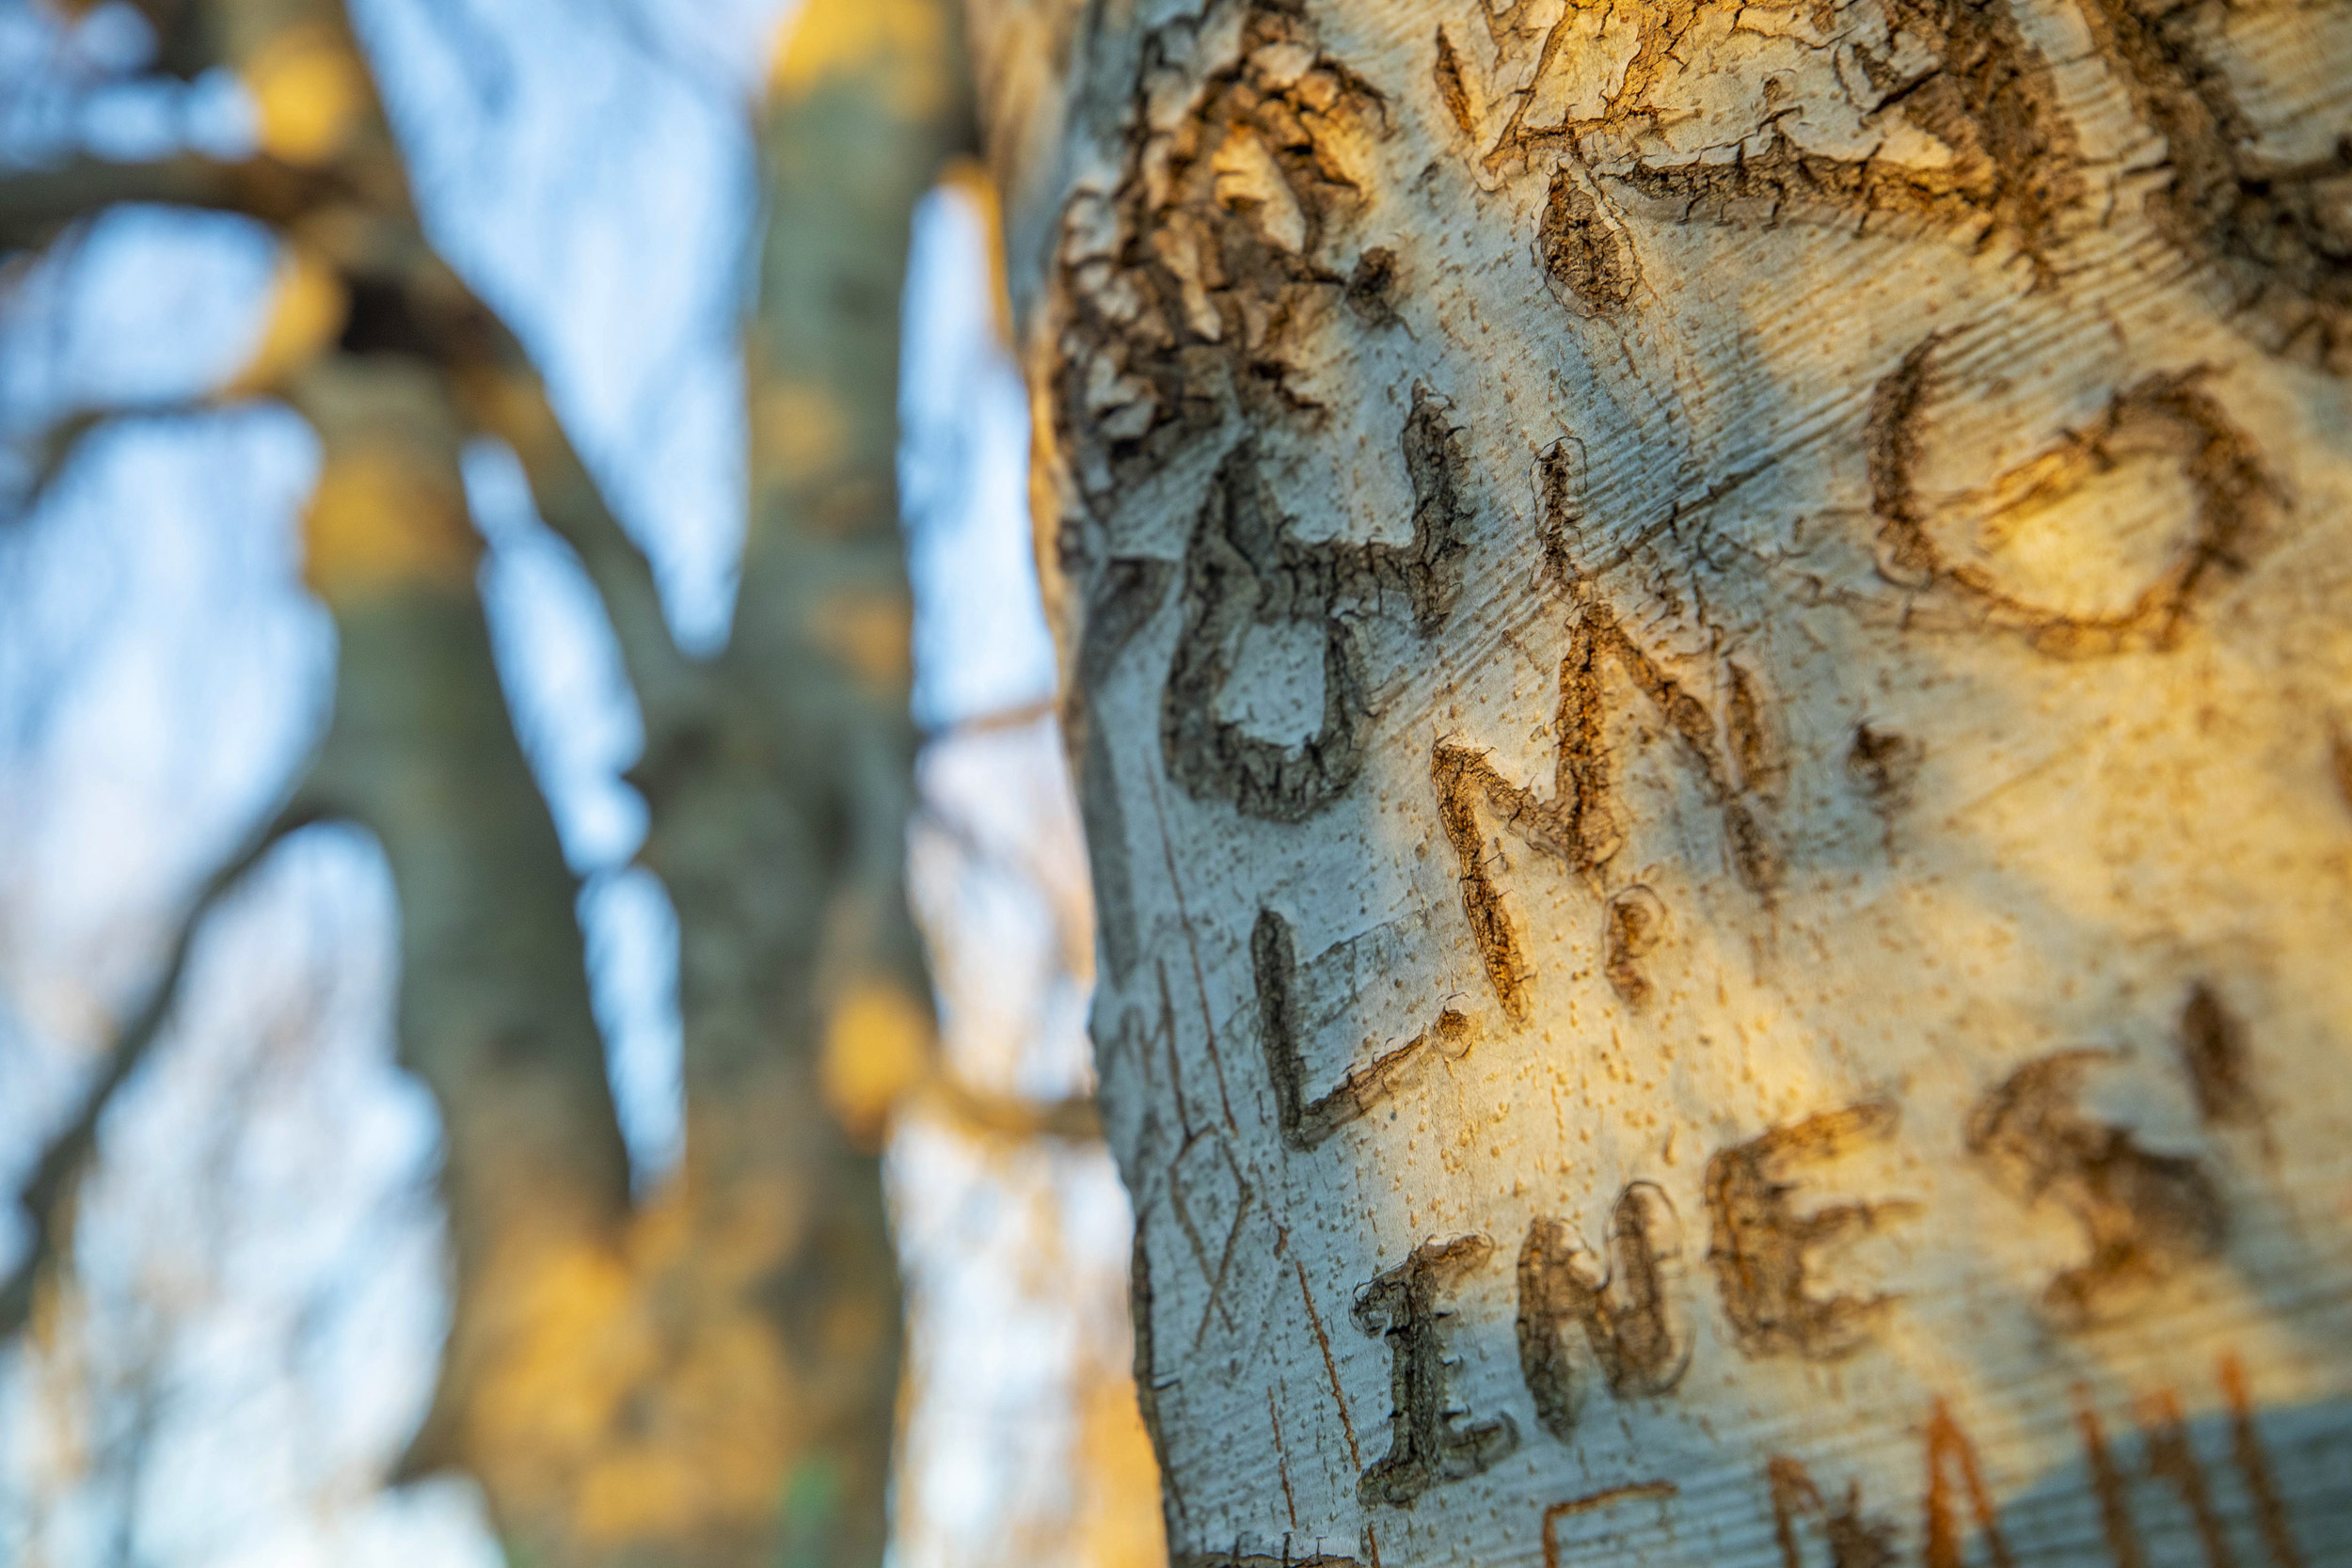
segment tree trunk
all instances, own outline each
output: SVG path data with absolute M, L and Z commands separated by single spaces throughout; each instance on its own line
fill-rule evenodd
M 1136 1201 L 1137 1365 L 1179 1563 L 1422 1562 L 2313 1564 L 2352 1560 L 2352 11 L 2283 0 L 1849 0 L 1766 5 L 973 0 L 975 52 L 1038 420 L 1040 533 L 1067 664 L 1102 928 L 1096 1034 L 1107 1128 Z
M 912 206 L 971 135 L 960 29 L 947 0 L 809 0 L 787 36 L 765 110 L 767 245 L 752 344 L 752 509 L 734 643 L 698 664 L 672 645 L 647 570 L 570 445 L 525 354 L 425 244 L 397 150 L 341 0 L 151 0 L 177 63 L 234 71 L 257 103 L 259 156 L 232 166 L 194 157 L 5 182 L 0 244 L 34 243 L 96 206 L 135 198 L 242 210 L 279 230 L 289 257 L 262 347 L 228 392 L 284 395 L 319 433 L 323 474 L 306 518 L 307 578 L 334 613 L 341 641 L 334 723 L 298 801 L 305 814 L 352 816 L 382 842 L 402 904 L 401 1051 L 441 1111 L 454 1267 L 453 1323 L 433 1405 L 401 1469 L 464 1468 L 479 1482 L 508 1554 L 533 1568 L 870 1568 L 883 1558 L 902 1326 L 877 1148 L 896 1101 L 936 1078 L 929 990 L 901 879 L 914 739 L 907 711 L 907 602 L 893 474 L 898 304 Z M 578 549 L 610 613 L 646 725 L 647 861 L 678 908 L 688 1137 L 681 1176 L 633 1207 L 573 916 L 577 887 L 508 720 L 474 583 L 479 552 L 457 466 L 468 437 L 509 442 L 547 521 Z M 0 1286 L 0 1328 L 30 1311 L 32 1270 Z M 49 1165 L 79 1164 L 89 1140 L 81 1131 Z

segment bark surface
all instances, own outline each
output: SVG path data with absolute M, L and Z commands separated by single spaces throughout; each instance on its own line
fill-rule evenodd
M 2352 736 L 2351 13 L 2336 4 L 2006 0 L 1563 4 L 1558 0 L 973 0 L 974 52 L 1036 411 L 1039 533 L 1066 661 L 1102 930 L 1095 1029 L 1107 1130 L 1136 1201 L 1137 1367 L 1178 1563 L 2262 1564 L 2352 1561 Z

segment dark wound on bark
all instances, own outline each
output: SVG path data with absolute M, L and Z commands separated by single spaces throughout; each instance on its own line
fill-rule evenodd
M 1467 494 L 1471 471 L 1459 427 L 1451 422 L 1452 404 L 1418 384 L 1399 440 L 1413 498 L 1413 541 L 1402 553 L 1385 546 L 1361 546 L 1367 569 L 1386 591 L 1388 579 L 1400 578 L 1412 603 L 1416 630 L 1425 638 L 1440 628 L 1458 599 L 1469 532 L 1475 518 Z
M 1965 1144 L 2002 1189 L 2032 1209 L 2048 1200 L 2073 1216 L 2085 1233 L 2090 1256 L 2053 1279 L 2042 1294 L 2043 1310 L 2061 1327 L 2079 1327 L 2117 1316 L 2186 1265 L 2218 1253 L 2226 1235 L 2226 1215 L 2219 1191 L 2196 1161 L 2144 1150 L 2129 1131 L 2086 1118 L 2076 1107 L 2080 1080 L 2091 1065 L 2113 1059 L 2110 1053 L 2084 1049 L 2045 1057 L 2020 1068 L 1977 1104 L 1966 1124 Z
M 1611 1213 L 1608 1266 L 1592 1260 L 1564 1222 L 1540 1215 L 1532 1222 L 1518 1256 L 1517 1336 L 1522 1374 L 1543 1429 L 1563 1442 L 1570 1440 L 1581 1404 L 1569 1340 L 1579 1327 L 1613 1396 L 1621 1400 L 1663 1395 L 1677 1386 L 1688 1365 L 1692 1340 L 1670 1292 L 1680 1283 L 1680 1225 L 1663 1192 L 1652 1183 L 1635 1182 L 1622 1191 Z
M 1604 911 L 1603 972 L 1620 995 L 1637 1006 L 1648 1000 L 1655 990 L 1640 961 L 1662 941 L 1669 922 L 1663 903 L 1646 887 L 1638 885 L 1618 891 L 1610 897 Z
M 1190 50 L 1191 23 L 1148 39 L 1131 108 L 1125 163 L 1107 212 L 1108 242 L 1063 258 L 1057 297 L 1063 308 L 1053 415 L 1085 492 L 1099 502 L 1162 466 L 1183 446 L 1217 429 L 1236 407 L 1247 420 L 1312 419 L 1317 407 L 1295 382 L 1286 348 L 1320 297 L 1380 309 L 1378 296 L 1355 294 L 1330 251 L 1367 202 L 1350 171 L 1348 150 L 1389 130 L 1388 102 L 1369 82 L 1323 52 L 1303 6 L 1259 0 L 1220 8 L 1244 11 L 1235 62 L 1200 79 L 1172 133 L 1153 133 L 1150 91 Z M 1301 230 L 1293 235 L 1255 199 L 1220 188 L 1216 155 L 1236 138 L 1254 141 L 1282 183 Z M 1272 71 L 1265 62 L 1303 47 L 1312 60 L 1296 73 Z
M 1305 1099 L 1304 1069 L 1300 1052 L 1295 945 L 1288 922 L 1271 909 L 1262 909 L 1252 933 L 1251 954 L 1263 1048 L 1276 1097 L 1279 1127 L 1287 1147 L 1302 1151 L 1319 1145 L 1343 1126 L 1359 1119 L 1395 1090 L 1406 1069 L 1432 1048 L 1454 1056 L 1466 1052 L 1474 1030 L 1471 1019 L 1454 1009 L 1443 1009 L 1429 1029 L 1350 1069 L 1335 1088 L 1311 1101 Z
M 1638 279 L 1632 254 L 1623 235 L 1606 220 L 1593 197 L 1565 166 L 1554 173 L 1538 231 L 1537 251 L 1551 291 L 1563 305 L 1581 313 L 1611 315 L 1622 309 L 1630 299 Z
M 1740 783 L 1749 790 L 1769 799 L 1776 799 L 1788 776 L 1787 753 L 1756 677 L 1737 662 L 1725 663 L 1729 683 L 1724 727 Z
M 1892 1101 L 1877 1101 L 1820 1114 L 1718 1153 L 1706 1167 L 1705 1187 L 1712 1226 L 1709 1258 L 1738 1345 L 1750 1357 L 1791 1354 L 1817 1361 L 1839 1360 L 1867 1346 L 1892 1295 L 1816 1297 L 1808 1277 L 1810 1253 L 1915 1214 L 1917 1207 L 1908 1202 L 1836 1204 L 1800 1215 L 1791 1201 L 1796 1184 L 1787 1178 L 1792 1167 L 1830 1161 L 1893 1135 L 1899 1111 Z
M 1228 800 L 1246 815 L 1280 822 L 1297 822 L 1328 805 L 1351 785 L 1362 768 L 1362 729 L 1371 713 L 1357 632 L 1341 610 L 1383 606 L 1392 594 L 1406 601 L 1418 632 L 1426 637 L 1443 625 L 1458 594 L 1468 522 L 1468 463 L 1442 400 L 1418 388 L 1399 441 L 1414 496 L 1413 534 L 1408 545 L 1297 541 L 1258 467 L 1256 449 L 1245 440 L 1220 464 L 1198 515 L 1183 568 L 1184 622 L 1162 696 L 1162 743 L 1169 776 L 1195 798 Z M 1323 709 L 1317 730 L 1296 747 L 1253 736 L 1215 712 L 1246 628 L 1289 622 L 1317 626 L 1324 636 Z
M 1452 1405 L 1439 1324 L 1451 1315 L 1438 1304 L 1458 1279 L 1486 1263 L 1494 1244 L 1484 1237 L 1467 1236 L 1422 1244 L 1403 1263 L 1379 1275 L 1359 1291 L 1350 1315 L 1362 1333 L 1386 1338 L 1391 1354 L 1391 1402 L 1390 1451 L 1361 1473 L 1358 1494 L 1362 1504 L 1409 1507 L 1433 1486 L 1479 1474 L 1518 1449 L 1517 1425 L 1507 1414 L 1467 1422 Z
M 1572 546 L 1579 542 L 1581 523 L 1581 493 L 1584 470 L 1584 448 L 1575 436 L 1565 436 L 1547 447 L 1537 459 L 1536 479 L 1540 542 L 1546 577 L 1561 590 L 1574 589 L 1584 581 L 1584 573 L 1576 563 Z
M 1394 326 L 1401 321 L 1393 306 L 1398 286 L 1397 260 L 1392 249 L 1375 246 L 1362 252 L 1347 281 L 1344 296 L 1351 309 L 1368 325 L 1377 327 Z
M 1434 35 L 1433 82 L 1439 98 L 1455 126 L 1475 144 L 1477 126 L 1459 55 L 1440 24 Z
M 2071 614 L 2011 594 L 1982 565 L 1950 561 L 1932 536 L 1933 515 L 1915 487 L 1933 380 L 1932 355 L 1942 339 L 1932 335 L 1914 348 L 1874 389 L 1865 436 L 1882 574 L 1918 594 L 1945 592 L 1972 606 L 1986 626 L 2020 633 L 2036 651 L 2058 657 L 2096 657 L 2134 649 L 2168 649 L 2176 643 L 2201 590 L 2221 571 L 2239 571 L 2282 497 L 2249 438 L 2232 422 L 2195 371 L 2149 376 L 2115 395 L 2098 420 L 1997 479 L 1993 488 L 2015 487 L 2017 507 L 2054 501 L 2150 450 L 2176 456 L 2196 500 L 2193 536 L 2185 549 L 2143 588 L 2129 608 L 2112 615 Z
M 2211 1124 L 2243 1126 L 2261 1120 L 2261 1103 L 2254 1085 L 2249 1044 L 2244 1026 L 2207 984 L 2201 981 L 2193 986 L 2180 1018 L 2178 1037 L 2180 1053 L 2201 1118 Z
M 1864 721 L 1855 727 L 1843 765 L 1849 779 L 1878 812 L 1889 813 L 1907 802 L 1923 759 L 1923 749 L 1917 741 Z

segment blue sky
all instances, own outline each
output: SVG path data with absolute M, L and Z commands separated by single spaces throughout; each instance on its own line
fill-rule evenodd
M 379 859 L 362 834 L 329 830 L 292 843 L 210 925 L 167 1046 L 110 1115 L 80 1234 L 85 1324 L 56 1355 L 0 1357 L 0 1558 L 103 1561 L 126 1528 L 142 1560 L 177 1563 L 487 1563 L 492 1550 L 462 1484 L 380 1495 L 373 1481 L 420 1412 L 443 1312 L 430 1102 L 390 1066 L 391 910 Z M 294 516 L 316 464 L 310 434 L 283 409 L 185 407 L 253 342 L 275 260 L 267 235 L 238 219 L 134 210 L 112 214 L 0 297 L 0 425 L 18 438 L 61 412 L 103 402 L 152 406 L 87 444 L 40 510 L 0 528 L 0 1176 L 13 1181 L 74 1096 L 107 1029 L 148 976 L 184 891 L 281 789 L 326 718 L 333 632 L 298 586 Z M 707 650 L 724 639 L 741 528 L 743 421 L 736 342 L 755 208 L 747 110 L 779 18 L 776 0 L 355 0 L 437 245 L 532 347 L 571 431 L 654 565 L 680 641 Z M 575 558 L 536 519 L 509 453 L 486 445 L 468 454 L 468 486 L 490 548 L 483 579 L 511 705 L 576 871 L 597 1011 L 640 1181 L 657 1180 L 678 1154 L 675 926 L 659 883 L 628 863 L 644 829 L 642 804 L 620 778 L 641 737 L 608 626 Z M 1025 519 L 1026 405 L 993 330 L 979 218 L 966 199 L 935 195 L 918 215 L 909 315 L 903 468 L 918 606 L 916 717 L 928 729 L 1035 704 L 1054 686 Z M 131 84 L 140 28 L 122 7 L 103 7 L 71 34 L 12 0 L 0 3 L 0 154 L 146 156 L 180 144 L 235 151 L 249 119 L 233 83 Z M 1101 1161 L 1041 1177 L 1069 1190 L 1090 1249 L 1123 1261 L 1123 1201 Z M 963 869 L 943 908 L 992 907 L 1048 986 L 1051 919 Z M 1084 1086 L 1083 994 L 1053 1003 L 1041 1093 Z M 898 1162 L 898 1182 L 948 1181 L 966 1219 L 985 1186 L 937 1142 Z M 1037 1024 L 1018 998 L 968 1012 L 1019 1048 Z M 1069 1338 L 1069 1324 L 1031 1311 L 1026 1333 Z M 930 1271 L 982 1290 L 967 1260 Z

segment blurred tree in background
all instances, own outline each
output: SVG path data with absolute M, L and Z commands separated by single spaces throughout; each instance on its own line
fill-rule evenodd
M 258 342 L 231 372 L 133 412 L 231 420 L 287 408 L 312 433 L 318 467 L 301 507 L 300 574 L 334 626 L 332 716 L 262 821 L 199 881 L 157 965 L 48 1138 L 24 1185 L 27 1239 L 0 1307 L 54 1370 L 78 1330 L 72 1226 L 118 1099 L 159 1072 L 205 933 L 294 834 L 360 828 L 384 856 L 398 913 L 398 1055 L 436 1105 L 453 1291 L 436 1392 L 393 1476 L 470 1475 L 513 1560 L 544 1564 L 878 1562 L 902 1372 L 901 1310 L 879 1152 L 898 1122 L 901 1230 L 921 1233 L 926 1193 L 1023 1192 L 1052 1209 L 995 1243 L 1013 1259 L 1067 1242 L 1115 1261 L 1051 1271 L 1093 1285 L 1063 1316 L 1059 1483 L 1034 1497 L 990 1477 L 1005 1560 L 1143 1560 L 1158 1551 L 1149 1462 L 1123 1374 L 1122 1239 L 1075 1215 L 1118 1200 L 1096 1139 L 1078 1031 L 1092 922 L 1042 689 L 1008 706 L 933 699 L 919 803 L 899 472 L 936 519 L 977 470 L 900 444 L 901 302 L 914 214 L 968 228 L 965 272 L 993 249 L 986 191 L 955 163 L 975 145 L 957 11 L 929 0 L 807 5 L 757 80 L 760 239 L 742 356 L 749 500 L 726 637 L 678 638 L 652 568 L 575 444 L 539 362 L 437 248 L 365 50 L 339 0 L 160 0 L 57 18 L 59 39 L 123 35 L 129 84 L 250 106 L 243 135 L 153 135 L 144 158 L 60 137 L 0 180 L 0 226 L 25 312 L 121 204 L 235 215 L 272 236 L 272 278 Z M 507 691 L 530 632 L 485 616 L 500 499 L 564 542 L 539 546 L 525 521 L 505 555 L 585 574 L 643 733 L 628 777 L 644 820 L 635 858 L 675 910 L 680 1166 L 664 1180 L 641 1126 L 636 1175 L 581 928 L 582 885 L 545 778 L 564 737 L 516 725 Z M 133 397 L 51 398 L 29 439 L 16 531 L 51 514 Z M 934 1456 L 898 1484 L 901 1548 L 921 1554 L 960 1444 L 925 1418 L 973 1374 L 918 1348 L 904 1449 Z M 995 879 L 1050 935 L 1026 984 L 1004 977 L 1004 922 L 972 948 L 970 887 Z M 922 1267 L 956 1259 L 954 1222 L 914 1262 L 917 1318 L 950 1346 L 971 1281 L 923 1291 Z M 918 877 L 954 1019 L 944 1053 L 907 890 L 910 816 Z M 115 1448 L 140 1454 L 162 1382 L 127 1373 L 102 1420 L 131 1423 Z M 437 13 L 462 68 L 495 77 L 504 67 L 457 5 Z M 115 1560 L 142 1561 L 138 1460 L 113 1499 Z M 904 409 L 914 432 L 959 428 L 911 378 Z M 342 1150 L 280 1153 L 278 1180 L 313 1183 Z M 281 1057 L 319 1032 L 297 1006 L 273 1020 Z M 991 1560 L 933 1525 L 929 1561 Z M 277 1093 L 286 1070 L 254 1057 L 242 1094 Z M 332 952 L 315 952 L 294 985 L 331 992 Z M 20 622 L 28 658 L 71 657 Z M 29 1524 L 28 1551 L 73 1546 Z M 675 43 L 632 12 L 639 45 Z

